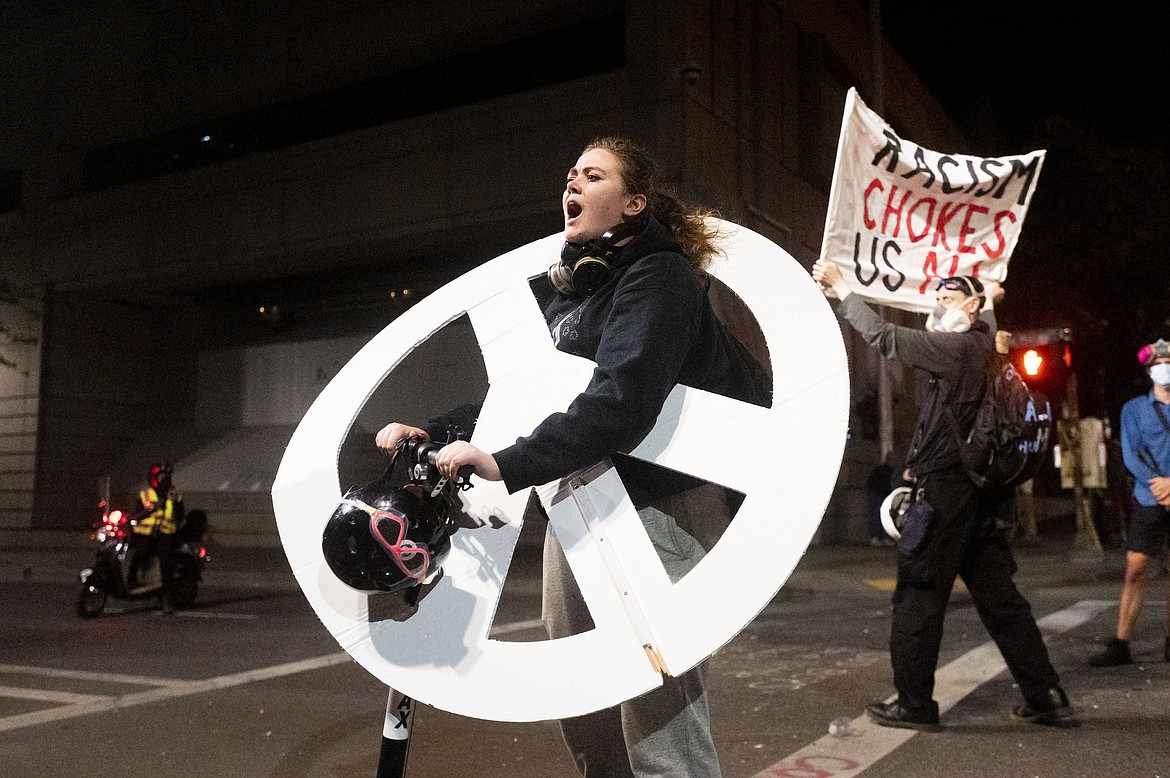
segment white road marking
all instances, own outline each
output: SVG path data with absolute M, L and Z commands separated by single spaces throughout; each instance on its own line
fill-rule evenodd
M 0 732 L 86 715 L 191 695 L 313 670 L 352 661 L 347 652 L 338 652 L 309 659 L 197 681 L 175 681 L 159 688 L 124 695 L 94 699 L 29 713 L 10 716 L 0 719 Z
M 132 684 L 158 686 L 174 685 L 187 683 L 188 681 L 180 679 L 122 674 L 30 666 L 5 664 L 0 664 L 0 674 L 30 675 L 46 677 L 67 678 L 117 684 Z
M 220 612 L 198 611 L 184 610 L 186 611 L 177 611 L 174 615 L 187 618 L 217 619 L 232 620 L 253 620 L 257 618 L 257 614 L 251 614 Z
M 150 703 L 313 670 L 350 661 L 348 653 L 339 652 L 310 659 L 197 681 L 179 679 L 7 664 L 0 664 L 0 674 L 66 678 L 105 683 L 137 684 L 159 687 L 150 690 L 123 695 L 107 696 L 0 686 L 0 696 L 64 703 L 57 707 L 29 713 L 0 718 L 0 732 L 136 705 Z M 539 619 L 499 625 L 493 628 L 493 635 L 509 634 L 541 626 L 543 622 Z M 256 618 L 247 614 L 205 614 L 188 610 L 177 614 L 210 618 Z
M 136 705 L 145 704 L 313 670 L 350 661 L 348 653 L 340 652 L 309 659 L 197 681 L 179 679 L 7 664 L 0 664 L 0 674 L 66 678 L 105 683 L 137 684 L 159 687 L 150 690 L 123 695 L 106 696 L 0 686 L 0 697 L 14 697 L 64 703 L 57 707 L 29 713 L 0 718 L 0 732 Z M 544 623 L 539 619 L 494 626 L 492 635 L 504 635 L 538 627 Z M 221 618 L 255 618 L 246 614 L 214 614 Z M 210 618 L 214 615 L 188 611 L 180 614 Z
M 800 749 L 774 765 L 759 772 L 751 778 L 783 778 L 790 776 L 815 774 L 824 778 L 848 778 L 858 775 L 916 735 L 918 731 L 880 727 L 863 714 L 850 722 L 851 734 L 845 737 L 826 735 Z M 941 713 L 947 711 L 982 684 L 1007 669 L 993 641 L 988 641 L 936 671 L 935 696 Z M 1080 626 L 1101 612 L 1117 606 L 1117 601 L 1086 600 L 1038 620 L 1038 625 L 1045 633 L 1058 634 Z
M 110 697 L 103 695 L 96 695 L 8 686 L 0 686 L 0 697 L 31 700 L 67 704 L 81 704 L 110 699 Z

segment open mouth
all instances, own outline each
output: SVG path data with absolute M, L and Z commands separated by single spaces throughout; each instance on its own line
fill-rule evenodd
M 566 205 L 565 211 L 568 218 L 573 219 L 577 217 L 582 213 L 582 209 L 581 205 L 574 201 L 570 201 Z

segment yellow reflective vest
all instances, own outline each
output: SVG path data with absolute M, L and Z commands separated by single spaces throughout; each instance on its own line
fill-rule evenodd
M 169 495 L 161 502 L 156 492 L 152 487 L 148 488 L 139 492 L 140 503 L 143 510 L 147 512 L 145 516 L 139 519 L 133 529 L 135 533 L 147 535 L 154 533 L 157 525 L 157 531 L 162 534 L 175 534 L 177 527 L 175 516 L 175 508 L 176 498 Z

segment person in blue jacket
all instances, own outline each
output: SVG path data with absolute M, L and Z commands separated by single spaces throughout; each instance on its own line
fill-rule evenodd
M 1116 633 L 1102 651 L 1090 657 L 1089 664 L 1096 666 L 1113 666 L 1133 663 L 1130 645 L 1143 602 L 1145 586 L 1151 561 L 1167 551 L 1167 541 L 1170 536 L 1170 342 L 1160 339 L 1139 350 L 1138 360 L 1144 367 L 1153 385 L 1148 392 L 1130 400 L 1123 406 L 1121 417 L 1121 443 L 1125 465 L 1134 477 L 1133 495 L 1137 504 L 1131 517 L 1127 537 L 1126 571 L 1121 592 Z M 1165 639 L 1163 658 L 1170 662 L 1170 597 L 1167 597 L 1167 635 Z

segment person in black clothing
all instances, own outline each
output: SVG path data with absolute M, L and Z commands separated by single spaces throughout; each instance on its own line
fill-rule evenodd
M 885 322 L 850 289 L 837 265 L 819 260 L 811 271 L 814 279 L 840 300 L 836 311 L 884 356 L 925 371 L 927 379 L 906 465 L 920 509 L 934 509 L 915 548 L 907 531 L 899 543 L 890 648 L 897 699 L 890 703 L 873 703 L 865 711 L 878 725 L 936 731 L 940 729 L 938 705 L 933 699 L 934 679 L 947 604 L 957 575 L 961 575 L 982 621 L 996 643 L 1026 702 L 1012 710 L 1015 717 L 1041 724 L 1075 726 L 1078 722 L 1052 665 L 1030 607 L 1012 580 L 1016 567 L 1004 533 L 996 527 L 995 516 L 1006 495 L 976 488 L 962 465 L 957 442 L 969 432 L 985 391 L 985 378 L 994 356 L 994 335 L 987 321 L 978 318 L 985 299 L 981 282 L 971 277 L 949 277 L 938 283 L 935 308 L 924 331 Z
M 597 363 L 587 388 L 562 412 L 554 413 L 506 448 L 490 453 L 461 440 L 442 447 L 436 463 L 442 474 L 453 478 L 461 466 L 471 465 L 480 478 L 503 481 L 510 492 L 550 482 L 633 448 L 652 428 L 670 391 L 679 383 L 762 405 L 761 389 L 743 350 L 722 328 L 707 297 L 708 277 L 702 269 L 715 252 L 716 227 L 705 212 L 686 207 L 662 187 L 656 167 L 645 151 L 627 140 L 608 138 L 591 143 L 570 170 L 562 200 L 566 241 L 562 257 L 534 290 L 557 349 Z M 589 776 L 664 776 L 716 778 L 721 774 L 709 724 L 701 666 L 677 677 L 665 677 L 662 687 L 613 709 L 562 722 L 562 732 L 579 771 Z M 590 620 L 553 532 L 548 532 L 544 560 L 544 619 L 552 638 L 587 630 Z M 703 547 L 660 510 L 647 508 L 638 511 L 668 574 L 676 581 L 700 560 Z M 390 454 L 405 437 L 436 435 L 442 426 L 425 429 L 392 423 L 377 433 L 376 444 Z M 606 268 L 593 265 L 600 257 Z

